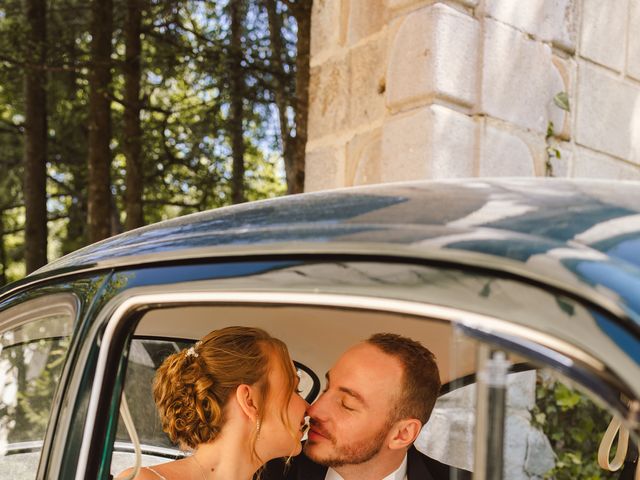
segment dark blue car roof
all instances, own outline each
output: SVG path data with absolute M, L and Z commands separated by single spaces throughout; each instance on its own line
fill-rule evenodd
M 442 259 L 511 270 L 564 285 L 578 285 L 608 296 L 638 321 L 640 317 L 640 182 L 550 179 L 467 179 L 458 180 L 384 184 L 285 197 L 198 213 L 155 224 L 122 234 L 84 248 L 51 263 L 37 272 L 38 277 L 63 271 L 147 264 L 152 262 L 212 256 L 269 253 L 379 253 Z

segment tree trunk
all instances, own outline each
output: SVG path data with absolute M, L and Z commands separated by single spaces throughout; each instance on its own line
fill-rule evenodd
M 287 110 L 290 105 L 286 91 L 287 75 L 283 66 L 283 55 L 282 22 L 280 16 L 277 11 L 277 6 L 278 0 L 265 0 L 265 4 L 268 15 L 271 45 L 271 60 L 274 72 L 274 86 L 273 84 L 275 102 L 278 110 L 280 128 L 282 151 L 286 176 L 288 193 L 290 193 L 295 189 L 295 184 L 293 149 L 293 139 L 291 135 L 291 129 L 288 123 Z
M 4 219 L 4 211 L 0 209 L 0 269 L 0 286 L 6 285 L 7 281 L 6 273 L 7 267 L 7 257 L 5 245 Z
M 110 62 L 113 20 L 113 7 L 112 0 L 92 0 L 91 43 L 91 55 L 92 67 L 89 80 L 89 150 L 88 173 L 88 213 L 89 241 L 94 242 L 110 236 L 111 216 L 111 204 L 110 177 L 111 155 L 110 148 L 111 132 L 109 86 L 111 79 Z
M 126 49 L 124 68 L 125 86 L 124 99 L 125 103 L 124 120 L 124 152 L 126 159 L 126 189 L 125 202 L 126 220 L 125 229 L 130 230 L 144 225 L 143 210 L 143 182 L 141 152 L 142 137 L 140 119 L 141 105 L 140 94 L 141 72 L 141 42 L 142 0 L 127 0 L 127 14 L 124 33 Z
M 72 201 L 68 211 L 69 219 L 67 227 L 67 235 L 62 245 L 62 254 L 64 255 L 72 252 L 86 245 L 87 241 L 87 227 L 86 222 L 88 215 L 86 200 L 87 196 L 87 180 L 86 176 L 87 172 L 75 165 L 71 165 L 70 169 L 72 176 L 71 184 L 70 188 L 73 193 Z
M 296 135 L 293 148 L 291 174 L 287 173 L 288 187 L 288 193 L 300 193 L 304 191 L 305 173 L 305 152 L 307 140 L 309 100 L 310 58 L 311 22 L 312 0 L 298 0 L 293 6 L 293 9 L 297 24 L 296 84 L 295 105 L 295 121 Z
M 69 219 L 67 225 L 65 238 L 61 239 L 61 254 L 66 255 L 88 244 L 88 227 L 87 223 L 88 215 L 88 168 L 86 154 L 88 150 L 88 124 L 86 115 L 88 111 L 83 114 L 66 119 L 59 125 L 66 131 L 72 131 L 76 133 L 72 137 L 74 145 L 66 151 L 67 157 L 65 161 L 71 175 L 69 182 L 69 190 L 72 196 L 68 211 Z M 75 99 L 79 88 L 79 73 L 77 69 L 70 69 L 56 75 L 60 82 L 60 98 Z M 70 65 L 80 64 L 84 55 L 82 47 L 77 44 L 75 36 L 69 35 L 63 43 L 62 47 Z
M 229 70 L 230 78 L 230 106 L 229 133 L 231 140 L 233 162 L 232 179 L 232 200 L 233 204 L 244 202 L 245 198 L 244 178 L 245 174 L 244 154 L 245 150 L 243 126 L 243 105 L 245 89 L 244 84 L 244 75 L 242 69 L 242 41 L 244 9 L 243 2 L 237 0 L 233 0 L 229 3 L 230 9 L 231 25 L 230 66 Z
M 24 198 L 26 211 L 25 230 L 25 254 L 26 272 L 29 273 L 47 263 L 47 232 L 46 183 L 47 138 L 46 81 L 46 0 L 25 0 L 28 29 L 28 41 L 26 49 L 27 64 L 24 79 L 25 113 L 24 157 Z

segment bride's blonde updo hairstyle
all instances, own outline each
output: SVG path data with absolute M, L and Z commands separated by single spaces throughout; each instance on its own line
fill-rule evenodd
M 293 432 L 285 413 L 289 399 L 295 387 L 295 374 L 291 367 L 288 351 L 284 343 L 258 328 L 242 327 L 227 327 L 210 333 L 192 347 L 185 349 L 166 358 L 156 373 L 153 386 L 154 399 L 162 421 L 163 429 L 174 443 L 194 449 L 200 444 L 214 440 L 225 423 L 223 408 L 240 384 L 257 386 L 260 397 L 258 408 L 258 420 L 262 419 L 269 394 L 268 373 L 274 362 L 270 360 L 270 353 L 277 359 L 285 374 L 287 381 L 287 392 L 285 404 L 281 406 L 281 417 L 286 427 Z M 251 444 L 255 455 L 255 442 L 260 428 L 256 428 Z

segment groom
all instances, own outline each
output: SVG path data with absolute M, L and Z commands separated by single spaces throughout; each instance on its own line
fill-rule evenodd
M 418 452 L 412 444 L 429 418 L 440 388 L 438 368 L 433 354 L 419 343 L 399 335 L 383 333 L 375 335 L 346 351 L 326 375 L 326 388 L 316 402 L 308 410 L 311 424 L 303 454 L 293 459 L 289 468 L 284 469 L 282 462 L 273 461 L 267 464 L 264 480 L 450 480 L 449 467 Z M 471 478 L 469 472 L 457 471 L 459 479 Z

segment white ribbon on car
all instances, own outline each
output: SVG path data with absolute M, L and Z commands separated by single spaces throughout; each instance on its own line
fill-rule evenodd
M 122 478 L 121 480 L 131 480 L 137 476 L 141 467 L 141 447 L 135 426 L 135 425 L 130 412 L 124 391 L 122 393 L 120 408 L 120 413 L 134 448 L 135 456 L 135 463 L 132 472 L 127 476 Z
M 601 468 L 608 471 L 617 471 L 623 466 L 628 449 L 629 439 L 629 431 L 621 424 L 621 420 L 615 415 L 611 421 L 605 433 L 602 438 L 598 451 L 598 463 Z M 610 453 L 617 434 L 618 440 L 616 453 L 612 461 L 610 458 Z M 636 466 L 635 480 L 640 480 L 640 464 Z

